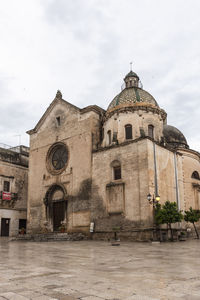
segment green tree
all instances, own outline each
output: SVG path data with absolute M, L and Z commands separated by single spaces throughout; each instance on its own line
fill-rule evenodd
M 178 210 L 176 202 L 174 202 L 166 201 L 164 205 L 159 205 L 156 207 L 155 214 L 155 218 L 156 224 L 160 225 L 161 224 L 167 224 L 167 228 L 171 229 L 170 230 L 171 235 L 171 239 L 173 242 L 173 231 L 171 225 L 172 223 L 176 223 L 181 221 L 183 218 L 183 216 L 181 212 L 179 211 Z
M 196 210 L 192 209 L 192 207 L 190 207 L 190 209 L 187 211 L 185 211 L 184 218 L 185 221 L 188 222 L 192 223 L 194 227 L 196 234 L 196 235 L 199 240 L 199 234 L 195 225 L 195 222 L 198 222 L 200 218 L 200 214 L 199 210 Z

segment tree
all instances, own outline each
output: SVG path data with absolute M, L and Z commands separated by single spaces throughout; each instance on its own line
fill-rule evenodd
M 164 205 L 159 205 L 156 207 L 155 214 L 155 218 L 156 224 L 160 225 L 161 224 L 167 224 L 168 228 L 169 228 L 171 233 L 171 238 L 173 242 L 173 231 L 171 225 L 172 223 L 176 223 L 181 221 L 183 218 L 183 216 L 181 212 L 179 211 L 178 210 L 176 202 L 174 202 L 166 201 Z
M 193 224 L 196 234 L 198 240 L 199 238 L 199 234 L 195 225 L 195 222 L 198 222 L 200 218 L 200 214 L 199 210 L 193 210 L 191 206 L 190 209 L 187 211 L 185 211 L 184 220 L 187 222 L 189 222 Z

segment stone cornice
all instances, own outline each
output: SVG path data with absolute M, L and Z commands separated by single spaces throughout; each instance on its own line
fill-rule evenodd
M 124 182 L 120 180 L 115 182 L 108 182 L 110 183 L 106 184 L 106 188 L 109 188 L 114 186 L 125 185 L 125 182 Z
M 107 111 L 105 117 L 105 121 L 111 117 L 116 113 L 119 114 L 119 113 L 128 112 L 133 112 L 141 110 L 147 112 L 152 112 L 161 115 L 162 119 L 165 120 L 167 116 L 167 114 L 164 110 L 149 103 L 144 103 L 144 102 L 142 103 L 136 103 L 132 104 L 130 103 L 127 107 L 127 104 L 128 103 L 119 105 L 114 108 Z
M 100 107 L 96 105 L 92 105 L 88 106 L 80 110 L 81 115 L 82 114 L 92 111 L 100 115 L 104 115 L 105 114 L 105 110 Z
M 198 189 L 199 192 L 200 190 L 200 184 L 196 183 L 192 183 L 192 185 L 193 187 Z
M 169 151 L 177 154 L 182 156 L 184 154 L 178 151 L 183 149 L 176 149 L 171 147 L 168 147 L 168 145 L 164 145 L 161 143 L 156 141 L 150 137 L 148 136 L 143 136 L 145 137 L 140 137 L 136 139 L 128 141 L 123 142 L 119 144 L 114 144 L 114 143 L 106 147 L 99 147 L 99 148 L 92 151 L 94 153 L 105 151 L 109 150 L 114 148 L 123 147 L 130 144 L 137 143 L 139 141 L 145 140 L 145 139 L 149 140 L 153 142 L 157 145 Z M 188 151 L 188 149 L 184 149 L 184 150 Z
M 177 148 L 177 151 L 180 151 L 182 154 L 183 156 L 185 152 L 188 154 L 192 154 L 198 156 L 199 160 L 200 158 L 200 153 L 198 151 L 191 149 Z

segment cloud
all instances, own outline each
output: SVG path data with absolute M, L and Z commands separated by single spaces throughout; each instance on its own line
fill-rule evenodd
M 133 60 L 133 68 L 140 77 L 146 90 L 150 92 L 167 112 L 169 123 L 179 128 L 186 136 L 188 143 L 200 151 L 199 137 L 199 118 L 200 110 L 199 106 L 200 92 L 198 88 L 200 84 L 199 80 L 200 62 L 199 54 L 200 50 L 200 43 L 198 37 L 200 3 L 196 0 L 188 2 L 180 0 L 159 1 L 155 0 L 128 0 L 124 1 L 120 0 L 68 0 L 50 0 L 46 1 L 38 0 L 8 0 L 1 5 L 0 18 L 0 24 L 1 44 L 0 53 L 2 60 L 0 70 L 0 95 L 3 105 L 2 114 L 9 112 L 7 117 L 3 116 L 0 129 L 4 134 L 0 136 L 2 142 L 16 144 L 16 138 L 11 138 L 17 133 L 22 135 L 23 141 L 27 143 L 26 131 L 34 127 L 54 97 L 57 89 L 61 90 L 65 99 L 80 107 L 95 104 L 106 108 L 120 89 L 124 76 L 129 70 L 129 62 Z

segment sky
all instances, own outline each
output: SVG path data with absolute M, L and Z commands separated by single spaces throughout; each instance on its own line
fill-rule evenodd
M 130 71 L 130 62 L 133 62 L 133 71 L 138 74 L 143 84 L 143 88 L 154 96 L 160 107 L 168 113 L 168 124 L 176 127 L 183 132 L 191 148 L 200 151 L 200 35 L 199 0 L 60 0 L 7 0 L 0 3 L 0 99 L 1 107 L 0 130 L 0 143 L 15 146 L 20 144 L 29 145 L 29 137 L 26 132 L 34 127 L 54 98 L 58 89 L 62 92 L 64 99 L 81 108 L 90 105 L 95 104 L 105 109 L 116 95 L 120 92 L 124 76 Z

